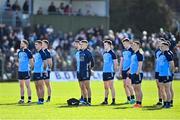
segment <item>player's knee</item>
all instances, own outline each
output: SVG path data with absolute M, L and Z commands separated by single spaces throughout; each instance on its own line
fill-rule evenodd
M 124 88 L 127 88 L 127 84 L 125 82 L 124 84 Z
M 86 90 L 86 86 L 83 84 L 82 86 L 81 84 L 81 89 L 84 90 Z
M 81 83 L 80 85 L 81 89 L 84 89 L 84 84 Z
M 113 90 L 114 90 L 114 86 L 110 86 L 110 89 Z
M 47 88 L 51 91 L 51 88 L 50 84 Z
M 158 83 L 157 85 L 158 89 L 160 89 L 160 85 Z
M 108 90 L 109 88 L 108 84 L 107 86 L 106 84 L 104 87 L 105 90 Z
M 127 87 L 130 88 L 132 87 L 131 83 L 126 83 Z
M 49 86 L 50 85 L 49 81 L 45 81 L 46 86 Z
M 24 85 L 22 84 L 19 85 L 21 86 L 19 87 L 24 88 Z
M 90 91 L 90 87 L 88 86 L 86 86 L 86 88 L 89 92 Z
M 26 85 L 26 88 L 29 89 L 30 89 L 30 85 Z
M 135 92 L 138 92 L 138 86 L 134 85 L 136 86 L 133 87 Z

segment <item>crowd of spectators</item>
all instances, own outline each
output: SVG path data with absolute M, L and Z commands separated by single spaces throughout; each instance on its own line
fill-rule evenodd
M 48 39 L 50 43 L 49 47 L 51 52 L 54 64 L 53 70 L 60 71 L 75 70 L 76 67 L 74 55 L 76 51 L 73 47 L 73 41 L 76 39 L 87 39 L 89 42 L 89 48 L 93 55 L 95 59 L 95 65 L 94 70 L 102 70 L 103 61 L 102 57 L 103 53 L 103 47 L 102 40 L 107 36 L 113 40 L 114 49 L 119 59 L 120 55 L 121 57 L 121 52 L 123 48 L 121 41 L 124 37 L 128 37 L 131 41 L 136 38 L 130 27 L 126 30 L 124 29 L 120 32 L 115 32 L 110 29 L 106 35 L 104 31 L 102 26 L 86 29 L 82 29 L 77 33 L 71 33 L 73 32 L 65 33 L 62 31 L 58 31 L 54 30 L 53 26 L 49 25 L 38 25 L 40 24 L 34 25 L 29 24 L 24 27 L 14 27 L 3 24 L 0 24 L 0 55 L 4 60 L 4 69 L 6 73 L 12 73 L 12 70 L 15 71 L 17 70 L 17 54 L 16 52 L 19 48 L 20 41 L 23 39 L 26 39 L 30 42 L 29 47 L 34 54 L 35 50 L 34 45 L 34 41 L 41 39 Z M 180 43 L 172 33 L 166 32 L 161 28 L 159 33 L 149 34 L 145 31 L 142 32 L 141 42 L 142 44 L 142 48 L 144 52 L 145 59 L 145 63 L 143 69 L 146 74 L 149 78 L 153 78 L 151 73 L 154 71 L 154 53 L 156 49 L 156 45 L 157 41 L 161 36 L 166 37 L 171 41 L 172 45 L 172 49 L 176 54 L 175 58 L 177 62 L 180 66 Z M 179 33 L 176 37 L 178 38 Z
M 24 0 L 23 6 L 20 6 L 19 1 L 17 0 L 15 0 L 14 4 L 13 2 L 12 4 L 10 0 L 6 0 L 4 4 L 4 10 L 7 11 L 14 11 L 18 12 L 21 11 L 26 14 L 28 14 L 29 10 L 29 4 L 28 0 Z
M 72 3 L 71 2 L 67 3 L 62 2 L 61 1 L 59 5 L 54 5 L 56 4 L 52 1 L 48 7 L 47 11 L 49 15 L 68 15 L 83 16 L 92 16 L 97 15 L 90 10 L 92 9 L 90 9 L 86 11 L 82 11 L 82 8 L 79 8 L 77 11 L 73 10 L 72 5 Z M 42 8 L 42 7 L 41 5 L 37 11 L 37 15 L 41 15 L 45 14 Z
M 85 13 L 82 12 L 82 8 L 80 8 L 76 11 L 75 12 L 72 8 L 72 4 L 71 1 L 67 3 L 67 2 L 65 3 L 61 1 L 59 4 L 60 5 L 57 5 L 52 1 L 46 10 L 49 15 L 67 15 L 84 16 L 91 16 L 96 15 L 90 11 L 92 10 L 89 10 L 85 11 Z M 29 14 L 29 10 L 30 10 L 29 6 L 29 2 L 28 0 L 24 0 L 24 2 L 22 6 L 20 5 L 18 0 L 15 0 L 14 4 L 13 2 L 12 4 L 10 0 L 6 0 L 4 4 L 3 10 L 4 9 L 6 11 L 21 12 L 25 14 Z M 44 15 L 45 13 L 45 12 L 42 7 L 43 6 L 39 6 L 38 10 L 36 11 L 35 11 L 37 15 Z

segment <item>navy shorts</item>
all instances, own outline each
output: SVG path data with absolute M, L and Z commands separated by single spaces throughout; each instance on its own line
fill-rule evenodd
M 174 74 L 171 74 L 173 75 L 169 77 L 169 80 L 172 82 L 174 78 Z
M 43 80 L 43 73 L 33 73 L 33 80 L 37 81 L 38 80 Z
M 159 82 L 161 83 L 165 83 L 172 82 L 173 81 L 173 77 L 174 75 L 170 76 L 159 76 Z
M 126 79 L 128 76 L 130 79 L 130 74 L 128 74 L 129 69 L 127 70 L 123 70 L 122 73 L 122 79 Z
M 28 71 L 24 72 L 18 72 L 18 79 L 21 80 L 26 80 L 30 79 L 30 72 Z
M 114 78 L 115 73 L 113 72 L 103 72 L 103 81 L 107 81 L 115 79 Z
M 43 73 L 43 79 L 45 80 L 50 79 L 50 71 L 47 71 L 47 74 Z
M 138 74 L 140 75 L 135 74 L 131 74 L 131 78 L 132 84 L 140 84 L 142 82 L 143 74 L 143 73 Z
M 89 71 L 84 71 L 82 72 L 77 72 L 77 77 L 78 81 L 83 81 L 90 80 L 91 74 L 91 72 Z
M 159 77 L 159 72 L 155 72 L 155 79 L 157 79 L 158 81 Z

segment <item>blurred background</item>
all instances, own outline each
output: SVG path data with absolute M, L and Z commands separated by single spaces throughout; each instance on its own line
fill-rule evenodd
M 143 68 L 144 74 L 146 79 L 154 79 L 154 54 L 156 47 L 157 40 L 162 36 L 171 42 L 171 49 L 175 54 L 174 58 L 177 70 L 176 79 L 180 78 L 179 71 L 180 73 L 180 0 L 0 0 L 0 80 L 15 80 L 17 77 L 17 51 L 19 48 L 20 41 L 23 39 L 27 39 L 30 43 L 29 47 L 34 53 L 34 41 L 41 39 L 48 39 L 50 43 L 50 49 L 53 60 L 53 71 L 74 71 L 76 67 L 74 55 L 76 51 L 73 47 L 73 41 L 77 39 L 87 39 L 89 42 L 89 47 L 95 59 L 95 65 L 94 70 L 98 71 L 102 70 L 102 58 L 103 50 L 102 41 L 105 36 L 109 36 L 113 41 L 114 49 L 118 57 L 121 55 L 121 51 L 123 48 L 121 41 L 124 37 L 128 37 L 131 40 L 136 39 L 140 39 L 145 57 L 145 62 Z

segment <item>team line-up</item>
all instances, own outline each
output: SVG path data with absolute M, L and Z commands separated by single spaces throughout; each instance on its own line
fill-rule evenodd
M 127 104 L 133 104 L 133 108 L 142 108 L 143 92 L 141 88 L 141 84 L 143 77 L 143 73 L 142 68 L 144 59 L 143 52 L 141 49 L 141 45 L 140 41 L 136 40 L 131 41 L 127 38 L 124 38 L 122 41 L 124 49 L 120 58 L 120 64 L 112 48 L 113 45 L 111 40 L 109 38 L 105 38 L 103 42 L 104 46 L 103 61 L 103 74 L 102 74 L 104 86 L 104 101 L 100 104 L 104 105 L 108 105 L 108 101 L 109 89 L 112 95 L 112 99 L 111 106 L 116 104 L 115 96 L 114 79 L 115 76 L 123 79 L 124 87 L 127 98 Z M 35 41 L 35 46 L 36 52 L 34 56 L 28 48 L 29 44 L 27 40 L 22 40 L 20 44 L 20 48 L 18 52 L 18 77 L 20 85 L 20 92 L 21 98 L 18 103 L 23 105 L 24 101 L 24 86 L 26 85 L 27 90 L 28 94 L 28 102 L 26 103 L 31 103 L 31 94 L 30 79 L 34 79 L 38 100 L 37 104 L 44 104 L 44 83 L 47 88 L 48 96 L 46 102 L 50 102 L 51 98 L 51 88 L 49 78 L 50 80 L 50 73 L 52 66 L 52 60 L 51 55 L 48 49 L 49 44 L 48 40 L 39 40 Z M 174 65 L 173 56 L 173 52 L 169 49 L 170 43 L 169 41 L 163 38 L 159 38 L 155 55 L 155 67 L 155 76 L 157 84 L 159 100 L 156 105 L 162 106 L 162 108 L 169 108 L 173 107 L 173 97 L 174 95 L 172 85 L 173 77 L 175 69 Z M 91 104 L 91 94 L 90 77 L 93 72 L 94 63 L 94 59 L 91 53 L 88 49 L 88 40 L 75 40 L 73 44 L 77 51 L 75 55 L 76 56 L 77 76 L 78 81 L 81 92 L 81 97 L 79 100 L 80 104 L 90 106 Z M 33 71 L 32 78 L 30 76 L 31 71 Z

